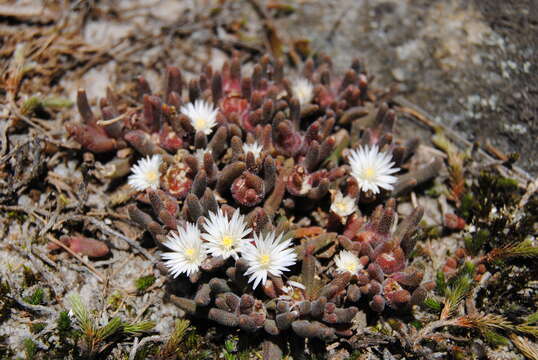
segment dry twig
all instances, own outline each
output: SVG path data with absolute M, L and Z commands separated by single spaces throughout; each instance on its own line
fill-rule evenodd
M 89 263 L 81 257 L 81 256 L 74 252 L 68 247 L 60 241 L 56 239 L 53 235 L 49 234 L 47 234 L 47 238 L 51 241 L 57 245 L 61 247 L 66 251 L 73 256 L 89 269 L 91 273 L 95 275 L 99 281 L 99 282 L 104 283 L 105 281 L 103 277 L 92 264 Z

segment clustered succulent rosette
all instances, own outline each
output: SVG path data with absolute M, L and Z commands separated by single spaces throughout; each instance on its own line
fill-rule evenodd
M 250 76 L 245 76 L 239 57 L 235 57 L 218 72 L 206 65 L 199 77 L 186 82 L 178 68 L 168 66 L 162 93 L 153 95 L 144 77 L 138 80 L 138 97 L 142 103 L 141 108 L 126 109 L 111 90 L 100 102 L 102 119 L 98 120 L 91 109 L 84 91 L 79 91 L 77 103 L 83 122 L 68 123 L 67 130 L 84 148 L 94 153 L 117 153 L 107 165 L 112 178 L 126 176 L 125 164 L 133 164 L 132 148 L 142 157 L 131 168 L 128 183 L 137 193 L 136 202 L 128 205 L 130 218 L 150 233 L 162 251 L 163 267 L 173 278 L 169 283 L 170 299 L 190 314 L 249 331 L 264 330 L 273 336 L 292 329 L 300 337 L 326 339 L 351 335 L 352 320 L 363 303 L 379 313 L 388 307 L 400 311 L 422 302 L 427 292 L 422 273 L 408 264 L 414 244 L 414 234 L 423 212 L 419 207 L 396 227 L 394 199 L 376 207 L 370 217 L 360 214 L 364 207 L 401 193 L 434 176 L 438 163 L 415 167 L 403 173 L 418 144 L 415 138 L 402 144 L 392 137 L 396 113 L 380 100 L 384 96 L 369 88 L 367 74 L 356 60 L 342 78 L 333 76 L 329 57 L 307 61 L 300 76 L 285 76 L 283 62 L 263 57 L 253 68 Z

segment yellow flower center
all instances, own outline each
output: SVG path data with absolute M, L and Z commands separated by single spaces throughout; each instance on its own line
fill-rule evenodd
M 227 236 L 223 236 L 221 241 L 223 246 L 227 249 L 231 249 L 234 244 L 234 238 L 230 236 L 226 235 Z
M 261 255 L 259 259 L 260 265 L 264 266 L 265 268 L 270 262 L 270 256 L 266 254 L 262 255 Z
M 205 128 L 206 124 L 206 120 L 203 118 L 197 118 L 194 123 L 194 127 L 198 130 Z
M 293 290 L 293 293 L 291 297 L 293 298 L 293 299 L 298 301 L 302 299 L 301 293 L 299 291 Z
M 356 264 L 353 262 L 349 262 L 345 264 L 345 268 L 352 273 L 355 273 L 356 271 Z
M 189 248 L 185 250 L 185 255 L 188 260 L 193 261 L 195 260 L 197 253 L 197 252 L 195 248 Z
M 159 177 L 159 173 L 155 171 L 151 171 L 147 173 L 146 176 L 148 182 L 153 183 L 157 181 Z
M 347 208 L 346 204 L 342 201 L 340 202 L 338 202 L 334 205 L 336 205 L 337 209 L 343 212 L 347 210 Z
M 364 177 L 368 180 L 372 180 L 375 176 L 375 169 L 374 169 L 371 167 L 367 168 L 366 168 L 364 172 Z

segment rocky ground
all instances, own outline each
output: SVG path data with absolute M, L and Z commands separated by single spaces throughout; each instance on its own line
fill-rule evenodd
M 498 1 L 450 1 L 345 1 L 325 2 L 305 1 L 303 7 L 294 14 L 279 21 L 289 34 L 297 34 L 311 41 L 312 48 L 330 53 L 338 66 L 346 66 L 350 56 L 358 56 L 365 59 L 368 68 L 380 84 L 387 86 L 398 84 L 402 95 L 434 116 L 436 120 L 456 130 L 469 141 L 493 146 L 506 154 L 518 151 L 521 155 L 520 165 L 533 174 L 537 172 L 535 139 L 537 132 L 536 55 L 538 43 L 538 10 L 534 1 L 522 1 L 515 4 Z
M 427 280 L 435 280 L 436 273 L 463 243 L 463 233 L 445 228 L 444 216 L 459 206 L 436 190 L 449 182 L 453 165 L 443 149 L 434 149 L 431 136 L 438 128 L 462 152 L 477 155 L 466 163 L 467 188 L 480 170 L 491 168 L 520 182 L 512 190 L 532 197 L 532 187 L 526 188 L 538 173 L 536 139 L 538 135 L 538 74 L 536 60 L 538 45 L 538 8 L 533 0 L 512 3 L 500 1 L 386 1 L 324 0 L 254 1 L 199 0 L 46 2 L 22 1 L 0 1 L 0 166 L 1 178 L 0 219 L 2 223 L 0 257 L 2 288 L 0 292 L 0 353 L 5 357 L 40 358 L 53 348 L 60 357 L 76 348 L 77 340 L 62 341 L 57 319 L 73 306 L 67 299 L 74 293 L 79 294 L 98 323 L 105 324 L 118 314 L 127 322 L 153 321 L 157 344 L 174 332 L 175 320 L 184 316 L 184 312 L 164 297 L 165 277 L 155 268 L 155 251 L 137 243 L 143 231 L 126 225 L 126 214 L 114 212 L 108 205 L 107 185 L 86 184 L 81 147 L 68 137 L 62 123 L 80 117 L 72 105 L 78 88 L 85 88 L 94 107 L 110 85 L 118 94 L 130 94 L 138 75 L 144 75 L 153 88 L 159 88 L 165 66 L 178 65 L 189 80 L 206 62 L 217 68 L 237 50 L 244 54 L 246 71 L 258 57 L 267 53 L 285 59 L 291 75 L 301 68 L 304 59 L 322 52 L 330 55 L 336 70 L 344 71 L 356 56 L 363 61 L 377 88 L 393 89 L 392 105 L 399 108 L 398 136 L 420 135 L 423 145 L 421 156 L 442 155 L 447 160 L 436 183 L 401 199 L 398 211 L 403 216 L 417 203 L 426 208 L 424 241 L 418 246 L 428 255 L 424 265 Z M 192 358 L 254 358 L 263 352 L 258 343 L 249 346 L 243 335 L 195 322 L 199 332 L 188 335 L 202 347 Z M 76 258 L 65 252 L 50 253 L 49 244 L 65 233 L 76 231 L 108 242 L 112 255 L 105 259 Z M 508 341 L 499 348 L 479 339 L 470 346 L 477 358 L 536 358 L 536 345 L 521 330 Z M 377 327 L 387 345 L 359 351 L 356 355 L 386 358 L 419 357 L 411 345 L 389 331 L 390 316 L 377 323 L 370 317 L 359 325 Z M 528 303 L 509 309 L 512 322 L 536 310 L 536 276 L 520 287 Z M 110 351 L 110 358 L 128 358 L 141 334 L 125 332 Z M 31 154 L 44 144 L 34 144 L 34 138 L 48 139 L 42 157 L 46 170 L 31 162 L 32 156 L 15 158 L 13 154 L 21 149 Z M 430 356 L 437 358 L 462 355 L 454 344 Z M 343 358 L 351 352 L 334 345 L 329 356 Z M 494 274 L 517 277 L 513 270 L 489 271 Z M 452 333 L 455 344 L 469 333 Z M 479 305 L 494 313 L 495 305 Z M 512 153 L 521 155 L 514 167 Z

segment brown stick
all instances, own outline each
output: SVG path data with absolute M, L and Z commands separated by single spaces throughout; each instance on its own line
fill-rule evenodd
M 53 235 L 49 234 L 47 234 L 47 238 L 54 243 L 62 248 L 77 259 L 90 270 L 90 272 L 94 274 L 101 283 L 104 283 L 105 281 L 101 274 L 97 271 L 93 265 L 84 260 L 81 256 L 74 252 L 68 247 L 60 241 L 56 239 Z

